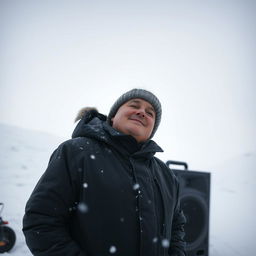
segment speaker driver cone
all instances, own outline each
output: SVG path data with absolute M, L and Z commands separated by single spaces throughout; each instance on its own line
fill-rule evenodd
M 192 190 L 187 190 L 185 195 L 184 193 L 182 197 L 181 198 L 181 206 L 186 217 L 187 221 L 184 228 L 185 228 L 185 240 L 187 244 L 187 249 L 188 251 L 193 250 L 199 246 L 202 242 L 202 241 L 205 237 L 207 232 L 207 207 L 206 203 L 204 199 L 198 191 L 194 190 L 190 189 Z

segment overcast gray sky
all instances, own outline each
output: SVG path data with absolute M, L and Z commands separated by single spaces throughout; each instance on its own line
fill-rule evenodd
M 256 122 L 255 89 L 256 1 L 242 0 L 201 1 L 197 0 L 170 1 L 133 1 L 110 0 L 106 1 L 74 0 L 70 1 L 58 0 L 0 0 L 0 112 L 1 122 L 35 130 L 45 131 L 69 139 L 74 127 L 73 121 L 78 110 L 84 106 L 94 106 L 106 115 L 114 101 L 124 92 L 135 87 L 151 90 L 159 97 L 163 107 L 163 119 L 154 139 L 166 152 L 158 157 L 164 160 L 170 159 L 187 161 L 193 169 L 206 169 L 236 155 L 256 151 L 255 138 Z

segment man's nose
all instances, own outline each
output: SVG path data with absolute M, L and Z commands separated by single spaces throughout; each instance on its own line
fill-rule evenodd
M 145 111 L 143 109 L 139 109 L 137 113 L 135 113 L 139 116 L 144 118 L 145 116 Z

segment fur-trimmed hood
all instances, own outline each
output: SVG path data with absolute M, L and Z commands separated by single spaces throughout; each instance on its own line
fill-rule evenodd
M 94 130 L 98 128 L 96 127 L 102 126 L 102 122 L 106 121 L 107 117 L 104 115 L 99 113 L 97 109 L 93 107 L 85 107 L 81 109 L 80 109 L 75 119 L 75 122 L 79 121 L 72 135 L 72 138 L 84 136 L 88 133 L 88 130 Z
M 78 111 L 80 112 L 78 112 L 76 117 L 74 121 L 75 122 L 76 122 L 82 119 L 84 115 L 85 116 L 88 112 L 93 111 L 94 111 L 98 112 L 97 108 L 93 107 L 83 107 L 83 108 Z

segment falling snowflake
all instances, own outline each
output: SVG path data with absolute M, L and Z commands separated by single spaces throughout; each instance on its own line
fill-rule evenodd
M 137 183 L 133 185 L 133 189 L 136 190 L 140 188 L 138 187 L 140 187 L 138 183 Z
M 112 153 L 111 149 L 106 148 L 106 150 L 108 153 Z
M 91 154 L 93 155 L 90 155 L 90 158 L 94 160 L 96 158 L 95 155 Z
M 124 222 L 124 218 L 122 216 L 120 219 L 121 222 Z
M 84 203 L 82 202 L 78 204 L 78 210 L 83 213 L 87 213 L 88 211 L 88 206 Z
M 103 171 L 105 170 L 100 170 L 101 173 L 105 172 Z
M 86 188 L 88 188 L 88 184 L 87 183 L 83 183 L 83 187 Z
M 152 241 L 154 242 L 152 243 L 156 243 L 158 240 L 157 236 L 156 238 L 155 236 Z
M 78 148 L 81 150 L 85 149 L 81 146 Z
M 115 246 L 111 246 L 109 250 L 110 253 L 115 253 L 117 249 L 116 248 Z
M 78 172 L 82 172 L 82 168 L 78 168 Z
M 167 239 L 163 239 L 161 243 L 164 248 L 168 248 L 170 244 L 169 240 Z

